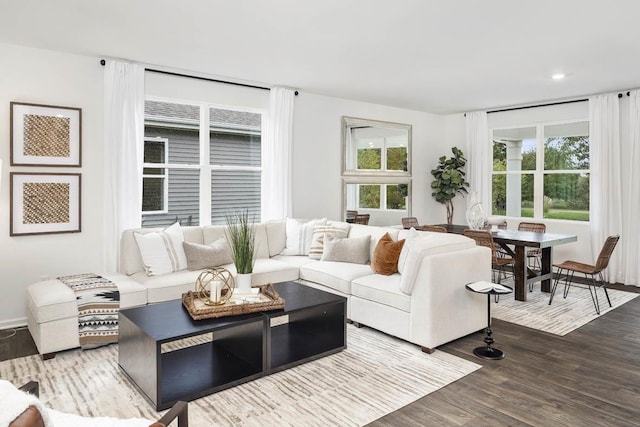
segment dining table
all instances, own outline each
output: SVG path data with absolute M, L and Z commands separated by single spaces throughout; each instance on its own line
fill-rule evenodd
M 553 247 L 559 245 L 578 241 L 576 235 L 549 233 L 542 233 L 505 229 L 490 230 L 494 241 L 510 256 L 514 259 L 514 298 L 519 301 L 526 301 L 526 290 L 529 284 L 541 281 L 541 291 L 550 292 L 553 273 L 552 266 Z M 535 271 L 528 266 L 526 248 L 540 248 L 542 253 L 541 267 L 540 271 Z M 463 234 L 465 229 L 471 228 L 465 225 L 447 224 L 436 224 L 446 228 L 449 233 Z

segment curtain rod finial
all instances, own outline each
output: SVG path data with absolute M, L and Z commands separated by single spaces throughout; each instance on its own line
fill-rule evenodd
M 294 93 L 295 96 L 298 96 L 299 92 L 296 90 Z
M 104 66 L 106 65 L 106 61 L 103 59 L 101 59 L 100 62 L 101 65 Z

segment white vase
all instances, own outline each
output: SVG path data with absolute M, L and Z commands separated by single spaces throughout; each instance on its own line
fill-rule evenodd
M 245 274 L 237 274 L 236 281 L 236 286 L 235 286 L 239 293 L 240 292 L 248 292 L 251 288 L 252 273 L 249 273 Z
M 471 229 L 478 230 L 483 229 L 486 221 L 486 216 L 483 209 L 476 192 L 471 192 L 468 200 L 466 212 L 466 219 L 468 224 Z

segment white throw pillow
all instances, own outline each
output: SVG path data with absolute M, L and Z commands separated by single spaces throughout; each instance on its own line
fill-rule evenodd
M 420 234 L 415 228 L 411 227 L 408 232 L 405 238 L 405 243 L 402 248 L 398 261 L 398 272 L 403 275 L 408 254 L 412 247 L 415 243 L 417 238 L 419 238 Z
M 184 238 L 182 230 L 178 222 L 177 222 L 162 231 L 145 233 L 134 232 L 133 235 L 138 246 L 145 270 L 148 276 L 153 276 L 183 270 L 187 268 L 187 260 L 183 245 Z
M 285 226 L 286 230 L 286 243 L 285 248 L 282 253 L 282 255 L 308 255 L 309 253 L 313 235 L 313 230 L 315 225 L 322 225 L 326 224 L 327 218 L 311 220 L 288 218 L 287 217 Z
M 325 235 L 324 240 L 323 254 L 321 260 L 324 261 L 331 261 L 346 262 L 360 264 L 367 264 L 369 261 L 369 252 L 371 236 L 366 236 L 340 239 Z
M 309 253 L 309 258 L 318 260 L 322 259 L 324 239 L 325 234 L 335 238 L 347 238 L 350 227 L 349 223 L 333 222 L 332 224 L 320 225 L 315 225 L 313 229 L 312 241 Z

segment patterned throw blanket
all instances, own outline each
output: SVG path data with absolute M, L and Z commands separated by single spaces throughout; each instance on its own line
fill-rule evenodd
M 118 342 L 118 313 L 120 305 L 120 296 L 117 286 L 107 279 L 98 275 L 90 273 L 60 277 L 57 278 L 71 288 L 75 293 L 78 306 L 79 336 L 80 345 L 82 349 L 89 349 L 112 343 Z

